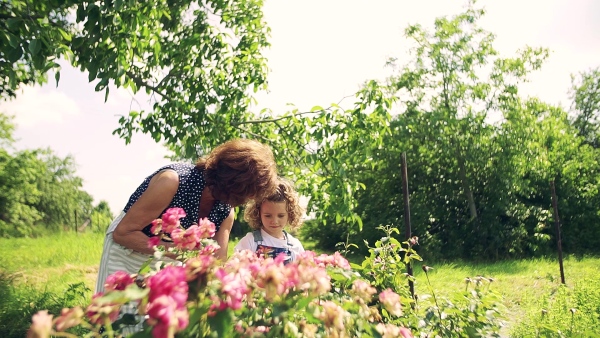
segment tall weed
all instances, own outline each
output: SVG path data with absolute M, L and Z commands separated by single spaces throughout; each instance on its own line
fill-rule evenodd
M 88 294 L 90 291 L 83 282 L 71 284 L 61 293 L 56 293 L 24 285 L 17 286 L 13 283 L 15 278 L 5 273 L 0 271 L 0 337 L 7 338 L 24 338 L 31 323 L 31 317 L 37 312 L 41 310 L 45 310 L 54 315 L 59 315 L 61 310 L 65 307 L 84 306 L 89 300 Z
M 573 287 L 560 285 L 552 292 L 538 299 L 534 306 L 538 311 L 529 313 L 512 330 L 511 337 L 519 338 L 532 337 L 555 337 L 559 338 L 566 337 L 600 337 L 600 280 L 585 279 L 575 283 Z

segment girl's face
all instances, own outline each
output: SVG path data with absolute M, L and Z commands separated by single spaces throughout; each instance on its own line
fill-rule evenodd
M 284 202 L 278 202 L 264 201 L 261 205 L 260 209 L 260 213 L 263 229 L 270 235 L 277 238 L 284 238 L 283 231 L 288 222 L 288 213 L 286 208 L 288 203 Z

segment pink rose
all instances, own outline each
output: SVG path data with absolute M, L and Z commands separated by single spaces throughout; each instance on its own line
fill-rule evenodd
M 170 234 L 174 230 L 180 226 L 180 219 L 186 216 L 185 211 L 181 208 L 168 208 L 162 216 L 162 227 L 164 232 Z
M 350 293 L 358 297 L 364 301 L 369 302 L 374 294 L 378 291 L 367 282 L 363 280 L 358 279 L 353 282 L 353 284 Z
M 32 316 L 32 324 L 27 334 L 27 338 L 45 338 L 50 337 L 52 330 L 52 315 L 48 314 L 48 310 L 39 311 L 39 312 Z
M 221 292 L 225 298 L 221 302 L 220 309 L 224 306 L 228 307 L 234 310 L 241 308 L 242 304 L 242 300 L 245 295 L 249 293 L 250 289 L 248 287 L 247 282 L 243 275 L 239 273 L 228 272 L 221 268 L 215 272 L 215 276 L 221 281 Z
M 164 295 L 169 296 L 179 305 L 183 305 L 187 301 L 188 291 L 188 285 L 186 281 L 186 272 L 184 267 L 178 266 L 168 266 L 148 278 L 147 286 L 150 290 L 149 295 L 149 301 L 151 302 L 159 297 Z
M 96 325 L 105 323 L 105 319 L 108 318 L 112 322 L 116 320 L 119 314 L 120 309 L 121 305 L 104 301 L 100 298 L 104 295 L 102 292 L 98 292 L 93 296 L 91 304 L 87 307 L 86 311 L 86 315 L 90 322 L 92 324 Z
M 215 256 L 209 255 L 199 255 L 199 256 L 189 259 L 185 262 L 186 280 L 189 281 L 196 280 L 200 275 L 205 275 L 212 266 L 216 260 Z
M 65 331 L 65 330 L 78 325 L 82 322 L 82 319 L 84 315 L 83 311 L 80 307 L 76 307 L 71 309 L 63 308 L 60 316 L 56 318 L 55 326 L 57 331 Z
M 161 240 L 160 236 L 153 236 L 148 239 L 148 248 L 153 249 L 154 247 L 159 245 Z
M 175 245 L 178 249 L 182 249 L 193 250 L 198 248 L 201 240 L 199 227 L 196 225 L 191 225 L 188 229 L 184 230 L 180 228 L 176 228 L 171 234 L 171 236 Z
M 153 337 L 157 338 L 172 337 L 174 333 L 179 332 L 185 329 L 189 323 L 189 314 L 186 308 L 177 304 L 171 297 L 164 295 L 155 299 L 147 305 L 148 324 L 154 326 L 152 331 Z
M 162 230 L 162 219 L 155 219 L 151 224 L 151 230 L 152 234 L 158 235 Z
M 198 228 L 199 226 L 200 238 L 211 238 L 215 235 L 216 231 L 216 228 L 214 223 L 208 220 L 208 218 L 202 218 L 199 223 Z
M 401 307 L 400 296 L 388 288 L 379 294 L 379 299 L 388 312 L 395 316 L 401 316 L 403 312 Z
M 108 276 L 106 280 L 104 285 L 105 291 L 120 290 L 124 290 L 129 285 L 134 283 L 134 279 L 130 275 L 123 271 L 118 271 L 113 274 Z

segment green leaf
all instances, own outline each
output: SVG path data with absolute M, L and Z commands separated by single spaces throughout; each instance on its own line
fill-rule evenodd
M 9 62 L 14 63 L 21 59 L 22 55 L 22 49 L 19 47 L 9 50 L 9 51 L 7 54 L 7 58 Z
M 313 298 L 311 297 L 302 297 L 295 305 L 295 309 L 297 310 L 301 310 L 305 308 L 309 305 Z
M 233 318 L 231 310 L 227 309 L 226 310 L 217 312 L 214 316 L 208 317 L 208 321 L 211 329 L 211 337 L 230 337 L 233 331 Z
M 363 227 L 363 222 L 361 217 L 357 215 L 356 214 L 354 220 L 358 223 L 359 231 L 362 231 Z
M 32 39 L 29 44 L 29 50 L 33 56 L 37 55 L 40 51 L 42 46 L 41 47 L 41 42 L 37 39 Z
M 351 268 L 354 270 L 362 270 L 363 268 L 363 266 L 361 265 L 359 265 L 355 263 L 350 263 Z
M 6 32 L 6 36 L 8 40 L 10 46 L 14 48 L 18 48 L 20 46 L 19 39 L 14 35 L 12 33 Z
M 57 88 L 60 80 L 60 72 L 58 69 L 55 74 L 55 75 L 56 84 Z
M 11 30 L 15 30 L 22 20 L 21 19 L 13 18 L 8 18 L 6 22 L 9 29 Z
M 150 273 L 150 265 L 154 258 L 150 258 L 140 266 L 140 268 L 138 272 L 139 275 L 143 275 L 148 273 L 149 271 Z
M 71 39 L 71 35 L 62 29 L 60 28 L 58 28 L 58 30 L 60 34 L 64 40 L 70 42 L 72 38 Z
M 134 284 L 133 284 L 129 286 L 124 290 L 124 294 L 130 299 L 134 300 L 138 300 L 143 298 L 148 295 L 149 291 L 149 289 L 143 289 Z

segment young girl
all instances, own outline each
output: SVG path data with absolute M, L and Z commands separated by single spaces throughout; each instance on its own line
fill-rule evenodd
M 283 252 L 286 256 L 286 264 L 294 260 L 299 253 L 304 252 L 304 248 L 298 239 L 295 238 L 285 231 L 284 228 L 295 229 L 301 226 L 302 222 L 303 209 L 299 204 L 299 197 L 290 181 L 279 177 L 277 192 L 261 200 L 251 201 L 246 204 L 244 218 L 254 231 L 247 234 L 235 247 L 235 251 L 250 250 L 264 257 L 276 257 Z

